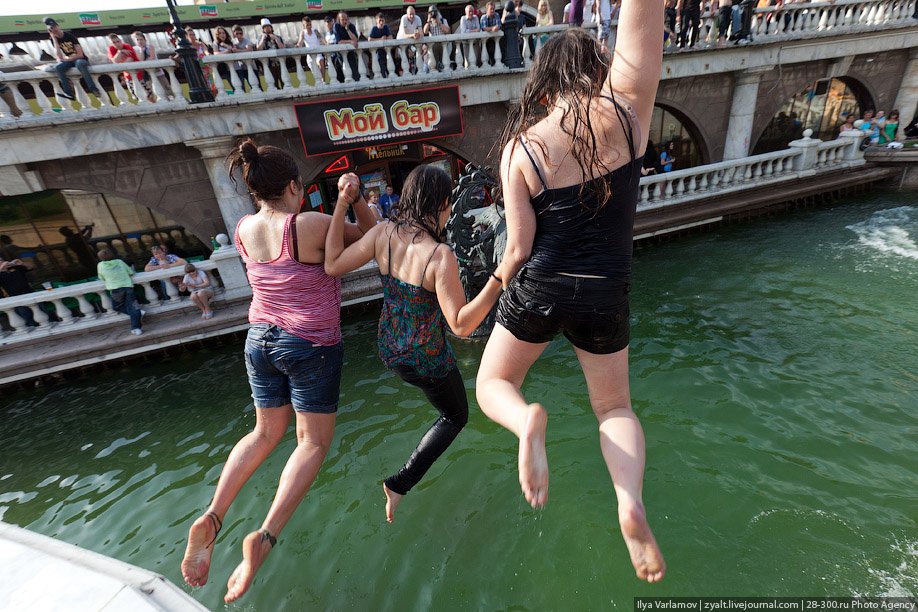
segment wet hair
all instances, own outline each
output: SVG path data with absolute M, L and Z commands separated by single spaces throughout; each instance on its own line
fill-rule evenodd
M 452 189 L 452 181 L 445 171 L 433 165 L 420 165 L 411 171 L 405 181 L 395 217 L 389 219 L 398 227 L 413 226 L 425 232 L 437 241 L 441 241 L 440 235 L 442 228 L 439 227 L 439 215 L 443 208 L 444 202 L 450 197 Z
M 196 267 L 191 263 L 187 263 L 184 267 L 184 272 L 188 274 L 192 273 L 196 271 Z
M 265 203 L 280 200 L 291 180 L 301 184 L 299 168 L 291 155 L 282 149 L 268 145 L 259 146 L 252 138 L 244 138 L 235 146 L 226 159 L 227 168 L 232 179 L 236 185 L 235 170 L 241 170 L 242 178 L 249 192 L 258 200 Z
M 106 248 L 101 248 L 97 253 L 97 258 L 102 261 L 108 261 L 114 259 L 114 254 L 110 249 Z
M 584 199 L 585 192 L 592 191 L 597 197 L 600 208 L 611 198 L 611 187 L 605 179 L 611 168 L 601 160 L 600 150 L 601 146 L 591 120 L 590 105 L 599 95 L 609 74 L 609 60 L 602 52 L 597 40 L 580 28 L 570 28 L 549 38 L 536 57 L 518 105 L 511 109 L 508 120 L 496 145 L 502 151 L 512 141 L 514 149 L 518 144 L 520 136 L 545 116 L 544 104 L 552 105 L 560 101 L 566 106 L 560 123 L 562 132 L 571 140 L 570 151 L 581 171 L 580 197 Z M 624 132 L 629 133 L 620 110 L 616 107 L 615 111 Z

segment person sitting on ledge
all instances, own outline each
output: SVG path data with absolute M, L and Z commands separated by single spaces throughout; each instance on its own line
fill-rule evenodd
M 192 301 L 202 310 L 202 319 L 209 319 L 213 317 L 213 312 L 211 304 L 214 294 L 210 281 L 207 275 L 203 270 L 199 270 L 191 263 L 187 263 L 184 268 L 185 274 L 179 287 L 180 290 L 186 290 L 190 292 Z
M 64 32 L 53 18 L 47 16 L 43 21 L 47 28 L 54 47 L 55 54 L 60 61 L 54 68 L 60 82 L 61 91 L 56 93 L 69 100 L 75 100 L 75 91 L 67 75 L 70 69 L 76 67 L 81 74 L 84 87 L 87 92 L 100 96 L 99 90 L 93 81 L 89 69 L 89 63 L 76 36 L 69 32 Z
M 144 268 L 144 271 L 148 272 L 163 269 L 187 265 L 187 260 L 170 253 L 166 245 L 161 243 L 152 247 L 151 252 L 151 258 Z M 182 276 L 174 276 L 167 279 L 181 291 Z M 167 299 L 169 295 L 164 295 L 162 299 Z M 162 289 L 165 293 L 165 285 L 163 284 Z

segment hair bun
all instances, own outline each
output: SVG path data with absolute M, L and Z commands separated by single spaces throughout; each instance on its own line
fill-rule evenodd
M 258 149 L 254 142 L 250 140 L 246 140 L 239 145 L 239 151 L 241 156 L 245 163 L 250 164 L 254 162 L 258 157 Z

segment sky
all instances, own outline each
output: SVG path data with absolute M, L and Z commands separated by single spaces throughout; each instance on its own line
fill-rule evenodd
M 166 0 L 36 0 L 26 3 L 15 0 L 0 0 L 0 16 L 33 15 L 47 15 L 55 13 L 62 13 L 93 12 L 114 9 L 128 9 L 166 6 Z M 177 5 L 193 5 L 193 0 L 176 0 Z

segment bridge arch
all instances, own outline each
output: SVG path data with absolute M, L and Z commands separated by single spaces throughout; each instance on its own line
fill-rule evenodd
M 653 142 L 658 152 L 669 142 L 674 142 L 676 146 L 675 157 L 677 161 L 674 169 L 688 168 L 711 162 L 711 147 L 703 130 L 699 129 L 700 121 L 690 109 L 674 101 L 658 97 L 655 103 L 651 121 L 646 134 L 647 138 Z
M 865 110 L 875 108 L 874 98 L 865 84 L 852 76 L 838 76 L 809 82 L 788 98 L 782 100 L 778 98 L 772 105 L 773 110 L 767 123 L 761 131 L 752 150 L 753 155 L 786 148 L 789 141 L 801 138 L 805 129 L 812 129 L 814 139 L 831 140 L 837 136 L 838 128 L 849 114 L 860 116 Z

